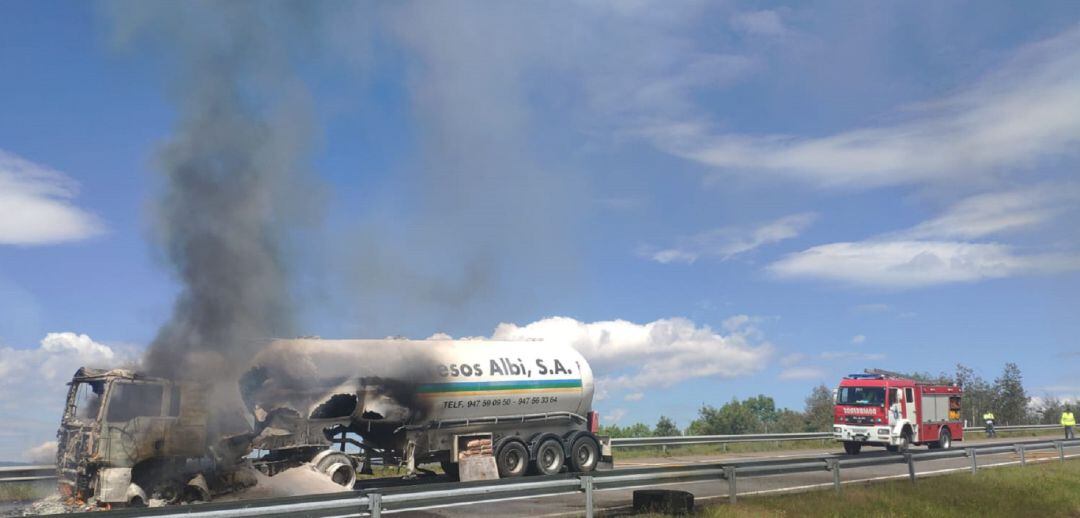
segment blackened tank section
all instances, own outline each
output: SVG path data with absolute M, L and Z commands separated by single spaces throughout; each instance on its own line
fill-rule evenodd
M 561 412 L 582 416 L 590 410 L 593 391 L 591 370 L 583 357 L 566 344 L 547 342 L 519 342 L 431 340 L 332 340 L 302 339 L 275 341 L 255 357 L 240 383 L 242 397 L 256 420 L 256 432 L 281 447 L 291 441 L 298 445 L 313 440 L 317 431 L 347 428 L 362 435 L 374 430 L 398 429 L 401 425 L 422 426 L 436 421 Z

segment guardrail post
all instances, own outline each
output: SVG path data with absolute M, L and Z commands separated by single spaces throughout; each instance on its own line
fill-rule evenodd
M 594 498 L 593 491 L 594 481 L 592 476 L 585 475 L 580 477 L 581 487 L 585 494 L 585 514 L 586 518 L 593 518 L 594 514 Z
M 736 466 L 724 466 L 724 477 L 727 479 L 728 483 L 729 500 L 730 504 L 737 504 L 737 483 Z
M 977 473 L 978 466 L 977 465 L 977 450 L 973 449 L 968 449 L 967 452 L 971 462 L 971 471 L 973 475 Z
M 839 460 L 834 458 L 830 458 L 826 460 L 828 467 L 826 468 L 832 471 L 834 488 L 836 493 L 839 494 L 841 493 L 841 480 Z
M 1063 462 L 1065 461 L 1064 450 L 1064 446 L 1063 442 L 1059 441 L 1055 441 L 1056 447 L 1058 451 L 1060 461 Z
M 916 475 L 914 461 L 913 457 L 911 453 L 905 453 L 904 455 L 907 465 L 910 479 L 913 484 L 916 482 Z
M 372 518 L 381 518 L 381 499 L 382 495 L 379 493 L 368 493 L 369 505 L 369 513 Z
M 1026 466 L 1026 462 L 1025 447 L 1023 444 L 1017 444 L 1015 447 L 1020 459 L 1021 466 L 1024 467 Z

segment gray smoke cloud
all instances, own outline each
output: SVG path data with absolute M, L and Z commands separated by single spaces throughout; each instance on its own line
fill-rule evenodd
M 106 10 L 114 25 L 116 42 L 123 48 L 148 45 L 155 56 L 165 56 L 170 72 L 170 91 L 178 111 L 175 130 L 162 147 L 156 164 L 162 175 L 161 191 L 152 204 L 152 233 L 165 259 L 182 286 L 169 321 L 162 326 L 144 358 L 146 370 L 156 375 L 222 379 L 232 377 L 269 338 L 293 333 L 293 299 L 290 288 L 290 237 L 313 217 L 319 190 L 306 164 L 312 132 L 307 90 L 296 72 L 307 34 L 317 17 L 301 3 L 182 2 L 116 2 Z

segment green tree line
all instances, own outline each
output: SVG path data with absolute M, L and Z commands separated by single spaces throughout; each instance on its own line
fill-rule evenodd
M 669 417 L 661 416 L 654 427 L 640 422 L 624 426 L 616 424 L 601 426 L 601 434 L 613 437 L 634 437 L 692 435 L 709 435 L 816 432 L 830 431 L 833 421 L 833 388 L 823 384 L 814 387 L 805 399 L 802 411 L 777 407 L 772 397 L 760 394 L 743 400 L 734 398 L 718 407 L 706 404 L 699 409 L 697 418 L 692 420 L 685 428 L 681 428 Z M 982 425 L 981 415 L 988 410 L 993 412 L 999 424 L 1057 424 L 1062 411 L 1067 405 L 1059 399 L 1049 396 L 1038 398 L 1035 404 L 1025 388 L 1020 368 L 1015 363 L 1006 363 L 1000 375 L 991 382 L 984 379 L 967 366 L 957 364 L 954 373 L 933 375 L 923 372 L 901 373 L 912 379 L 942 383 L 956 383 L 964 387 L 963 416 L 971 426 Z

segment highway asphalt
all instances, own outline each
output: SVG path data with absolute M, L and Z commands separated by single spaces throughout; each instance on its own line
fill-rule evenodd
M 414 517 L 535 516 L 554 517 L 583 515 L 585 498 L 582 493 L 547 497 L 477 502 L 451 507 L 396 513 L 392 515 Z M 818 472 L 739 478 L 737 493 L 739 497 L 770 493 L 826 489 L 832 491 L 833 473 L 822 470 Z M 620 462 L 616 454 L 616 470 L 636 467 L 678 465 L 802 457 L 833 453 L 836 457 L 851 458 L 841 452 L 817 449 L 811 450 L 704 456 L 653 458 L 635 458 Z M 908 477 L 906 464 L 898 464 L 841 469 L 842 484 L 848 484 Z M 641 487 L 667 488 L 685 490 L 694 494 L 696 502 L 703 504 L 728 501 L 728 481 L 719 479 L 715 482 L 682 483 L 670 485 L 649 485 Z M 617 489 L 594 492 L 595 508 L 610 515 L 629 510 L 634 489 Z M 971 470 L 968 458 L 922 461 L 916 464 L 916 471 L 920 476 Z M 979 466 L 1020 464 L 1015 453 L 978 456 Z M 954 448 L 968 446 L 1027 440 L 1048 441 L 1056 437 L 1038 437 L 956 442 Z M 1027 462 L 1040 462 L 1048 453 L 1028 453 Z M 861 455 L 893 455 L 881 449 L 870 448 Z M 1073 458 L 1080 457 L 1080 453 L 1074 448 L 1065 452 Z M 919 479 L 918 484 L 934 484 L 934 478 Z M 923 451 L 926 447 L 914 447 L 913 452 Z

